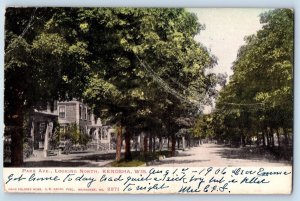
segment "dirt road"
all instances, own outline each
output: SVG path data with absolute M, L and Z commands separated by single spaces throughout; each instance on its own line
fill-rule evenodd
M 262 153 L 255 153 L 255 148 L 251 149 L 251 148 L 246 149 L 238 148 L 234 148 L 226 147 L 222 145 L 212 144 L 204 144 L 198 147 L 194 147 L 188 150 L 184 151 L 180 151 L 177 156 L 163 159 L 150 166 L 170 166 L 183 167 L 181 166 L 189 167 L 218 166 L 228 166 L 226 167 L 235 166 L 288 166 L 292 164 L 286 161 L 279 161 L 269 155 Z

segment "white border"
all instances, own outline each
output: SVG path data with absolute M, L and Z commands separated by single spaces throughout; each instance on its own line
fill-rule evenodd
M 295 9 L 295 77 L 295 90 L 294 125 L 294 145 L 295 143 L 294 152 L 294 188 L 292 196 L 268 195 L 269 196 L 252 195 L 222 196 L 210 195 L 203 195 L 199 196 L 187 195 L 118 195 L 78 195 L 46 194 L 5 194 L 2 190 L 0 193 L 0 200 L 21 200 L 28 201 L 53 200 L 59 201 L 62 200 L 69 200 L 77 201 L 88 198 L 90 200 L 119 200 L 126 201 L 134 199 L 141 200 L 148 200 L 163 199 L 167 201 L 174 200 L 190 200 L 190 201 L 202 199 L 209 200 L 223 200 L 225 199 L 237 201 L 244 200 L 251 200 L 255 199 L 256 201 L 265 200 L 299 200 L 300 198 L 299 184 L 300 178 L 298 173 L 300 172 L 299 166 L 300 162 L 298 158 L 299 154 L 299 149 L 300 139 L 299 135 L 300 128 L 299 119 L 300 110 L 299 105 L 299 91 L 300 81 L 299 79 L 300 73 L 297 65 L 299 62 L 299 17 L 298 11 L 300 4 L 298 0 L 246 0 L 242 1 L 236 0 L 210 0 L 204 1 L 186 0 L 182 1 L 164 0 L 141 1 L 133 0 L 100 0 L 75 0 L 71 1 L 53 0 L 7 0 L 5 1 L 0 1 L 1 12 L 0 16 L 0 38 L 1 36 L 0 45 L 0 65 L 2 72 L 0 75 L 0 92 L 2 95 L 0 99 L 0 111 L 2 115 L 0 117 L 0 131 L 3 137 L 3 111 L 4 77 L 3 73 L 4 65 L 4 12 L 6 6 L 58 6 L 111 7 L 187 7 L 287 7 Z M 3 156 L 3 144 L 0 142 L 0 152 Z M 3 157 L 0 157 L 0 164 L 3 165 Z

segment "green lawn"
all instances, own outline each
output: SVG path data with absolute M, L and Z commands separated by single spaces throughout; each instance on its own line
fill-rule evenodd
M 143 165 L 147 162 L 151 161 L 156 160 L 160 157 L 159 156 L 163 155 L 167 157 L 170 157 L 170 151 L 158 151 L 154 153 L 148 153 L 145 157 L 142 153 L 138 152 L 133 152 L 132 155 L 133 160 L 131 161 L 125 161 L 125 159 L 121 159 L 121 161 L 117 162 L 118 161 L 113 161 L 113 162 L 109 164 L 113 167 L 135 167 Z
M 111 166 L 114 167 L 135 167 L 140 166 L 146 163 L 143 161 L 138 160 L 126 161 L 123 159 L 119 162 L 115 161 L 111 163 Z

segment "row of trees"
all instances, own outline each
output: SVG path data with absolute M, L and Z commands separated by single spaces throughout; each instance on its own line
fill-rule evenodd
M 261 14 L 260 19 L 263 26 L 256 34 L 245 38 L 246 44 L 240 48 L 236 60 L 233 64 L 232 68 L 234 73 L 230 78 L 229 82 L 221 91 L 216 103 L 216 108 L 213 114 L 207 115 L 199 119 L 194 130 L 201 129 L 204 136 L 211 136 L 223 141 L 224 140 L 243 145 L 248 142 L 251 143 L 252 139 L 256 139 L 257 144 L 261 144 L 270 147 L 274 146 L 274 133 L 277 135 L 278 146 L 288 147 L 291 143 L 290 138 L 291 138 L 293 123 L 293 89 L 294 37 L 294 14 L 292 10 L 288 9 L 277 9 Z M 284 136 L 282 140 L 280 136 Z M 283 140 L 284 144 L 280 144 Z
M 5 33 L 5 124 L 11 135 L 12 166 L 21 166 L 23 161 L 23 153 L 24 123 L 26 115 L 31 111 L 55 100 L 63 101 L 77 98 L 89 104 L 97 115 L 118 126 L 116 159 L 120 161 L 122 131 L 125 130 L 126 151 L 125 156 L 126 160 L 131 160 L 130 145 L 131 137 L 144 131 L 150 140 L 155 136 L 161 137 L 165 135 L 172 138 L 172 153 L 175 153 L 176 132 L 183 128 L 191 127 L 192 117 L 201 111 L 201 105 L 209 102 L 210 98 L 216 95 L 215 87 L 219 78 L 213 74 L 205 74 L 205 69 L 213 67 L 216 63 L 216 59 L 200 44 L 194 40 L 194 36 L 202 30 L 203 26 L 197 22 L 196 16 L 183 9 L 83 8 L 7 8 L 6 12 Z M 147 152 L 147 142 L 143 150 Z

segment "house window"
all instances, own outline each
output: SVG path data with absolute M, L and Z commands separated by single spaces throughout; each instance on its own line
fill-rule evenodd
M 59 106 L 59 118 L 65 118 L 66 114 L 65 108 L 66 110 L 65 106 Z
M 65 133 L 66 129 L 65 131 L 65 126 L 60 126 L 60 133 Z
M 39 133 L 40 141 L 43 141 L 45 136 L 46 128 L 46 123 L 43 122 L 39 124 Z
M 84 114 L 84 119 L 87 120 L 87 107 L 85 107 Z
M 84 127 L 80 127 L 80 133 L 82 134 L 86 134 L 85 129 Z
M 91 111 L 89 109 L 88 111 L 87 114 L 88 112 L 87 117 L 90 122 L 91 118 Z
M 80 105 L 79 108 L 79 116 L 81 120 L 82 118 L 82 105 Z
M 101 139 L 106 140 L 108 139 L 108 133 L 106 129 L 102 129 L 101 132 Z

